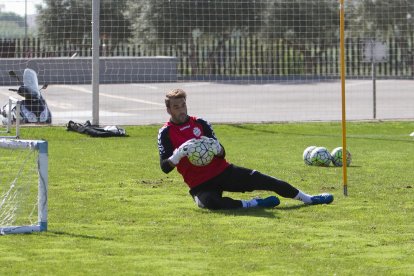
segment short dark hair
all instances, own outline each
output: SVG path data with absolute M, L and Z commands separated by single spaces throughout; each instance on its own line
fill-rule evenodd
M 172 90 L 166 94 L 165 99 L 165 103 L 166 107 L 170 107 L 170 100 L 173 99 L 177 99 L 182 98 L 186 99 L 186 95 L 187 96 L 185 91 L 181 89 L 174 89 Z

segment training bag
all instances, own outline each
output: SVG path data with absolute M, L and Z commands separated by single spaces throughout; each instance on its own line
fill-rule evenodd
M 67 130 L 69 131 L 73 131 L 89 135 L 93 137 L 111 137 L 118 136 L 123 137 L 127 136 L 125 129 L 121 128 L 117 126 L 109 126 L 101 127 L 92 125 L 89 120 L 84 124 L 78 123 L 71 121 L 68 122 L 67 126 Z

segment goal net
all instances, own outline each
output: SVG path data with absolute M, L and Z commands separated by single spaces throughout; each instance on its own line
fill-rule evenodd
M 0 172 L 0 234 L 27 233 L 45 231 L 47 230 L 47 201 L 48 179 L 48 142 L 39 140 L 26 140 L 8 139 L 2 138 L 0 141 L 0 157 L 1 161 Z
M 217 0 L 201 1 L 179 0 L 101 0 L 99 9 L 91 4 L 99 1 L 63 0 L 5 0 L 0 3 L 0 13 L 10 11 L 19 4 L 14 17 L 5 14 L 0 20 L 0 67 L 5 73 L 9 70 L 20 72 L 27 67 L 37 71 L 40 85 L 47 82 L 51 85 L 44 94 L 52 112 L 54 124 L 65 124 L 70 120 L 83 122 L 91 119 L 93 106 L 99 106 L 100 123 L 108 125 L 127 125 L 160 123 L 168 119 L 163 102 L 164 94 L 173 88 L 182 88 L 191 94 L 189 105 L 197 111 L 197 115 L 216 122 L 334 121 L 341 119 L 340 50 L 340 1 L 322 0 Z M 363 1 L 344 1 L 345 13 L 345 62 L 347 102 L 347 119 L 352 120 L 372 119 L 375 105 L 377 119 L 414 119 L 412 86 L 414 73 L 414 6 L 412 0 L 367 0 Z M 99 97 L 92 98 L 91 80 L 92 48 L 99 49 L 100 84 Z M 99 11 L 99 32 L 98 47 L 92 47 L 92 15 Z M 1 86 L 15 85 L 16 81 L 5 74 L 0 74 L 0 102 L 2 102 Z M 28 11 L 25 18 L 25 3 Z

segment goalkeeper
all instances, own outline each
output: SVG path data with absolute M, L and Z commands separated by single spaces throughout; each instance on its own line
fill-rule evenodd
M 319 204 L 330 204 L 333 200 L 333 195 L 325 193 L 312 196 L 301 191 L 286 182 L 250 169 L 239 167 L 226 161 L 224 148 L 218 141 L 210 124 L 201 118 L 194 117 L 187 115 L 186 92 L 180 89 L 175 89 L 166 94 L 165 102 L 167 111 L 171 119 L 161 127 L 158 134 L 158 145 L 161 169 L 166 173 L 170 172 L 176 167 L 178 171 L 183 177 L 184 181 L 190 188 L 189 192 L 197 205 L 201 208 L 214 209 L 229 209 L 259 207 L 266 208 L 272 208 L 280 204 L 280 200 L 275 196 L 270 196 L 266 198 L 254 198 L 250 200 L 238 200 L 223 196 L 223 192 L 250 192 L 256 190 L 265 190 L 274 192 L 282 197 L 295 199 L 310 205 Z M 213 151 L 216 155 L 207 166 L 196 166 L 190 163 L 187 157 L 187 150 L 194 144 L 194 139 L 206 139 L 213 143 Z

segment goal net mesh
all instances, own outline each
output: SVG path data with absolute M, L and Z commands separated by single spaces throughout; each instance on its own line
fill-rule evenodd
M 47 187 L 47 176 L 43 175 L 47 168 L 47 163 L 39 157 L 47 152 L 39 153 L 39 145 L 37 141 L 16 140 L 8 139 L 0 139 L 0 158 L 1 162 L 0 171 L 0 234 L 41 231 L 46 229 Z
M 323 0 L 217 0 L 203 1 L 181 0 L 140 1 L 124 0 L 100 0 L 100 83 L 99 108 L 100 122 L 108 124 L 146 124 L 164 122 L 166 118 L 162 97 L 169 90 L 180 87 L 191 93 L 192 106 L 197 106 L 197 114 L 216 122 L 253 122 L 280 121 L 341 120 L 339 1 Z M 13 4 L 20 4 L 20 11 L 24 11 L 24 4 L 39 8 L 31 10 L 37 17 L 28 16 L 25 24 L 23 16 L 0 20 L 2 54 L 5 59 L 0 62 L 9 70 L 17 70 L 22 66 L 35 66 L 42 84 L 45 78 L 54 82 L 44 95 L 50 101 L 55 124 L 62 124 L 74 119 L 83 121 L 92 118 L 91 66 L 92 38 L 92 1 L 36 0 L 4 0 L 4 10 Z M 414 43 L 414 5 L 412 1 L 367 0 L 363 1 L 345 1 L 345 66 L 347 81 L 347 118 L 351 120 L 372 119 L 373 91 L 372 76 L 374 70 L 377 80 L 377 119 L 414 118 L 412 84 L 414 73 L 413 47 Z M 384 45 L 383 58 L 379 50 L 374 69 L 368 45 Z M 11 80 L 0 75 L 4 83 Z M 212 106 L 216 107 L 214 113 L 210 111 Z

